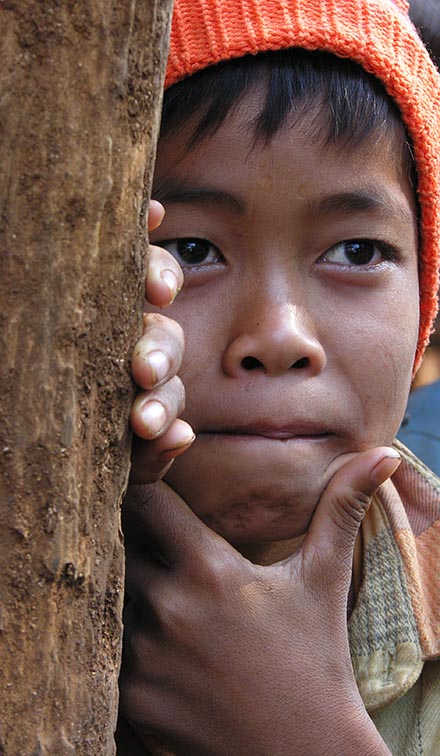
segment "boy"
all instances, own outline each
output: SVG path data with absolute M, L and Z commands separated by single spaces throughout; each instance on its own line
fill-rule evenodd
M 119 753 L 212 756 L 435 756 L 440 740 L 439 592 L 434 559 L 440 548 L 439 480 L 401 448 L 390 447 L 404 412 L 413 370 L 419 364 L 435 312 L 439 240 L 439 78 L 407 18 L 403 0 L 264 0 L 178 0 L 175 6 L 162 126 L 153 193 L 166 207 L 165 221 L 151 234 L 154 244 L 146 294 L 152 305 L 169 304 L 182 282 L 177 262 L 184 267 L 185 285 L 169 311 L 176 323 L 168 323 L 150 306 L 146 333 L 134 352 L 133 374 L 143 389 L 133 406 L 132 425 L 145 442 L 138 444 L 133 467 L 133 483 L 146 484 L 164 474 L 164 482 L 132 486 L 124 508 L 127 555 L 126 643 L 121 683 L 121 711 L 133 728 L 121 724 Z M 177 369 L 187 390 L 184 420 L 174 420 L 184 407 Z M 187 349 L 180 369 L 183 327 Z M 153 205 L 152 226 L 161 214 Z

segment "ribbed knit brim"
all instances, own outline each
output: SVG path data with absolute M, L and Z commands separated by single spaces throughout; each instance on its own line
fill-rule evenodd
M 293 47 L 330 52 L 338 56 L 349 58 L 380 79 L 389 95 L 395 100 L 413 142 L 418 179 L 418 191 L 421 210 L 420 283 L 420 329 L 415 364 L 417 370 L 429 339 L 437 309 L 438 274 L 440 254 L 440 77 L 407 15 L 408 3 L 404 0 L 175 0 L 166 81 L 168 87 L 185 77 L 216 63 L 248 54 Z M 402 301 L 402 314 L 406 305 Z

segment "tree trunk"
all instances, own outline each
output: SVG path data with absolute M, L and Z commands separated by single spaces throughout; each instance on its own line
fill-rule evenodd
M 129 354 L 139 332 L 147 244 L 145 217 L 166 56 L 171 0 L 0 0 L 0 215 L 1 219 L 0 440 L 0 754 L 4 756 L 109 756 L 114 753 L 113 735 L 117 705 L 117 678 L 120 659 L 123 556 L 119 511 L 129 464 L 128 414 L 133 392 L 129 371 Z

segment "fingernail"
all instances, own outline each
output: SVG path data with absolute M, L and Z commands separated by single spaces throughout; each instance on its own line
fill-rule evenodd
M 194 433 L 190 439 L 184 440 L 172 449 L 168 449 L 162 452 L 158 457 L 158 461 L 162 462 L 166 462 L 171 460 L 183 453 L 186 449 L 190 447 L 196 438 Z
M 164 352 L 157 350 L 158 351 L 153 351 L 147 354 L 146 360 L 151 371 L 152 377 L 152 385 L 155 385 L 164 379 L 170 371 L 170 362 L 168 357 Z
M 153 436 L 157 435 L 163 428 L 166 422 L 166 413 L 164 407 L 160 402 L 153 400 L 146 402 L 143 406 L 141 412 L 143 421 L 149 433 Z
M 375 485 L 379 486 L 389 478 L 398 468 L 401 462 L 401 458 L 398 452 L 392 449 L 390 449 L 388 454 L 376 463 L 371 472 L 371 479 Z
M 156 200 L 150 199 L 149 210 L 154 209 L 156 209 L 156 211 L 159 211 L 160 215 L 154 227 L 151 227 L 150 230 L 155 230 L 161 223 L 164 217 L 165 213 L 165 209 L 163 205 L 158 201 Z
M 161 272 L 161 278 L 166 285 L 169 290 L 170 294 L 170 303 L 173 301 L 179 290 L 179 286 L 177 276 L 172 270 L 166 269 Z
M 153 207 L 161 211 L 164 216 L 165 214 L 165 209 L 161 202 L 158 202 L 160 201 L 154 199 L 150 199 L 149 205 L 151 209 Z

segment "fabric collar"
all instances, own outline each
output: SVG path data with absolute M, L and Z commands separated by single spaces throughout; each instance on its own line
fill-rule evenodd
M 399 698 L 417 681 L 426 660 L 440 657 L 440 571 L 438 567 L 440 556 L 440 480 L 402 444 L 396 441 L 394 445 L 403 458 L 397 473 L 379 489 L 363 522 L 355 551 L 354 576 L 357 597 L 348 625 L 351 655 L 358 687 L 367 709 L 373 711 Z

